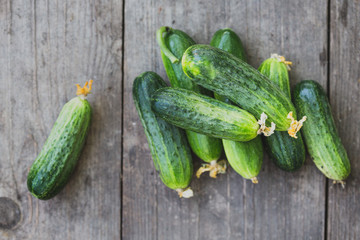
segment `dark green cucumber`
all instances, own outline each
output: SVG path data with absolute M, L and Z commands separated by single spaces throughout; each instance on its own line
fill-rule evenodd
M 334 180 L 339 181 L 345 180 L 350 173 L 350 163 L 345 149 L 339 137 L 331 111 L 331 108 L 326 95 L 321 85 L 314 81 L 310 80 L 305 80 L 296 85 L 293 94 L 293 99 L 298 113 L 307 116 L 307 120 L 304 124 L 302 131 L 303 136 L 309 153 L 318 169 L 327 177 Z
M 225 28 L 217 31 L 213 36 L 210 43 L 211 46 L 221 49 L 227 52 L 244 61 L 246 61 L 246 56 L 242 42 L 238 35 L 231 29 L 229 28 Z
M 190 183 L 193 173 L 193 168 L 191 154 L 186 138 L 185 133 L 180 129 L 155 116 L 155 115 L 151 109 L 150 100 L 151 95 L 158 89 L 168 86 L 166 84 L 159 75 L 153 72 L 145 72 L 137 77 L 133 84 L 133 99 L 145 132 L 149 145 L 155 167 L 163 183 L 169 188 L 177 190 L 180 196 L 188 197 L 192 196 L 191 189 L 184 193 L 183 191 Z
M 197 85 L 190 79 L 186 76 L 182 69 L 181 62 L 182 56 L 186 49 L 196 43 L 187 34 L 182 31 L 168 27 L 160 27 L 157 32 L 157 40 L 161 50 L 161 55 L 166 72 L 172 86 L 190 90 L 204 94 L 208 94 L 207 90 Z M 187 130 L 186 132 L 189 144 L 194 153 L 201 159 L 206 162 L 216 161 L 221 157 L 222 149 L 221 140 Z
M 32 195 L 42 200 L 46 200 L 51 198 L 58 194 L 65 186 L 69 179 L 76 165 L 85 142 L 86 136 L 88 132 L 91 119 L 91 114 L 92 110 L 89 103 L 85 98 L 86 94 L 76 97 L 67 102 L 62 109 L 40 153 L 32 165 L 27 178 L 27 186 Z M 91 82 L 90 87 L 87 91 L 91 91 Z
M 289 137 L 288 133 L 284 132 L 275 131 L 274 134 L 268 137 L 264 138 L 264 142 L 267 152 L 277 167 L 285 171 L 294 171 L 300 168 L 304 164 L 305 158 L 305 149 L 303 141 L 300 133 L 297 134 L 298 138 Z M 274 53 L 270 58 L 264 61 L 260 66 L 258 70 L 272 81 L 279 86 L 282 91 L 291 99 L 290 90 L 290 86 L 288 72 L 288 67 L 284 57 L 280 56 Z
M 266 77 L 261 74 L 255 69 L 248 64 L 228 52 L 206 45 L 193 45 L 187 49 L 182 58 L 182 66 L 185 73 L 196 83 L 221 95 L 225 95 L 233 102 L 252 114 L 258 119 L 263 112 L 268 116 L 267 123 L 274 122 L 278 131 L 285 131 L 289 129 L 292 120 L 287 118 L 289 112 L 293 112 L 294 117 L 296 118 L 295 109 L 289 98 L 273 83 Z
M 222 138 L 237 141 L 248 141 L 256 137 L 259 126 L 254 116 L 244 110 L 209 97 L 188 90 L 177 88 L 163 88 L 156 91 L 152 96 L 151 105 L 152 105 L 152 109 L 157 115 L 170 123 L 182 128 L 217 138 Z
M 263 160 L 263 149 L 261 141 L 260 136 L 255 137 L 257 138 L 247 142 L 241 142 L 228 140 L 224 139 L 222 140 L 226 156 L 231 167 L 239 174 L 243 177 L 247 179 L 251 179 L 253 183 L 257 183 L 258 181 L 256 177 L 260 172 Z M 232 54 L 236 57 L 244 61 L 246 61 L 245 51 L 244 50 L 243 45 L 239 37 L 232 30 L 227 28 L 218 30 L 214 35 L 211 41 L 211 46 L 224 50 Z M 231 100 L 226 97 L 215 93 L 215 98 L 221 101 L 231 104 Z

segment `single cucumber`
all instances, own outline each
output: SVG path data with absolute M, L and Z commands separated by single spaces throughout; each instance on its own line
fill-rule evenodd
M 163 79 L 157 74 L 153 72 L 145 72 L 137 77 L 133 84 L 133 99 L 145 132 L 149 145 L 155 167 L 163 183 L 168 187 L 177 191 L 180 197 L 191 197 L 193 194 L 191 189 L 187 188 L 191 180 L 193 172 L 193 168 L 191 154 L 186 138 L 185 133 L 180 129 L 170 124 L 155 116 L 151 109 L 150 101 L 150 97 L 156 90 L 167 86 Z
M 190 90 L 204 94 L 208 94 L 207 90 L 197 85 L 190 79 L 186 76 L 182 69 L 181 60 L 182 56 L 186 49 L 196 43 L 185 32 L 167 27 L 163 26 L 157 30 L 157 38 L 158 44 L 161 50 L 161 54 L 164 66 L 168 77 L 172 86 Z M 216 161 L 221 157 L 222 149 L 221 141 L 222 140 L 187 130 L 186 132 L 189 144 L 194 153 L 201 159 L 206 162 Z
M 296 119 L 295 108 L 288 97 L 283 93 L 279 87 L 248 64 L 228 52 L 206 45 L 193 45 L 187 49 L 182 58 L 182 66 L 185 73 L 195 82 L 200 85 L 221 95 L 225 95 L 236 104 L 253 115 L 258 118 L 264 112 L 268 117 L 268 123 L 272 122 L 276 124 L 276 130 L 280 131 L 284 131 L 288 130 L 294 137 L 296 133 L 292 130 L 297 127 L 295 120 L 287 117 L 291 111 Z
M 228 28 L 224 28 L 217 31 L 213 36 L 210 43 L 211 46 L 221 49 L 227 52 L 244 61 L 246 61 L 246 56 L 244 48 L 241 40 L 239 37 L 232 29 Z
M 89 84 L 88 81 L 83 88 L 78 87 L 78 96 L 72 99 L 64 105 L 40 153 L 32 165 L 28 174 L 27 181 L 28 188 L 32 195 L 42 200 L 47 200 L 55 196 L 64 188 L 70 177 L 77 163 L 85 142 L 86 137 L 88 132 L 91 119 L 92 108 L 86 99 L 86 95 L 91 92 L 92 80 Z
M 308 151 L 319 170 L 329 178 L 341 182 L 347 178 L 350 173 L 350 163 L 345 149 L 338 135 L 327 97 L 321 85 L 314 81 L 310 80 L 305 80 L 296 85 L 293 94 L 294 103 L 299 114 L 306 115 L 308 120 L 303 127 L 302 132 Z
M 251 179 L 254 184 L 258 183 L 257 176 L 260 172 L 263 160 L 263 151 L 262 142 L 260 136 L 259 136 L 248 142 L 240 142 L 228 140 L 223 139 L 224 149 L 228 160 L 231 167 L 239 174 L 246 179 Z
M 256 137 L 259 126 L 254 116 L 244 110 L 209 97 L 188 90 L 177 88 L 168 88 L 170 87 L 157 90 L 152 96 L 151 105 L 152 105 L 152 109 L 157 115 L 170 123 L 182 128 L 203 134 L 218 138 L 223 138 L 238 141 L 248 141 Z
M 222 141 L 226 156 L 231 167 L 239 174 L 246 179 L 251 179 L 253 183 L 258 183 L 257 176 L 260 172 L 263 160 L 263 149 L 261 141 L 260 136 L 255 137 L 257 138 L 247 142 L 242 142 L 234 141 L 223 139 Z M 224 50 L 232 54 L 236 57 L 244 61 L 246 61 L 245 51 L 244 50 L 243 45 L 239 37 L 231 29 L 227 28 L 218 30 L 214 35 L 211 41 L 211 46 Z M 216 99 L 231 104 L 231 101 L 227 97 L 214 93 Z
M 300 132 L 297 139 L 289 136 L 286 132 L 275 131 L 275 133 L 269 137 L 264 138 L 264 143 L 266 147 L 267 152 L 277 167 L 285 171 L 291 172 L 297 170 L 304 164 L 305 158 L 305 149 L 303 141 Z M 290 86 L 288 73 L 289 65 L 291 65 L 291 62 L 285 61 L 285 57 L 274 54 L 272 56 L 263 62 L 260 66 L 258 70 L 264 75 L 268 77 L 271 81 L 278 85 L 283 92 L 291 99 L 290 90 Z

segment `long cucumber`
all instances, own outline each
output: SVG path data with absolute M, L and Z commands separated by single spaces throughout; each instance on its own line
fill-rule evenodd
M 287 131 L 292 137 L 296 137 L 296 133 L 300 128 L 303 121 L 296 121 L 296 116 L 295 109 L 289 98 L 283 93 L 279 87 L 248 64 L 228 52 L 206 45 L 193 45 L 187 49 L 182 58 L 182 66 L 185 73 L 196 83 L 221 95 L 225 95 L 236 104 L 253 115 L 258 118 L 264 113 L 268 116 L 268 124 L 271 122 L 272 127 L 279 131 Z
M 145 72 L 137 77 L 133 84 L 133 99 L 146 135 L 149 145 L 155 167 L 163 183 L 168 187 L 177 191 L 180 197 L 188 198 L 193 196 L 192 189 L 188 188 L 193 174 L 193 168 L 191 154 L 186 138 L 185 133 L 180 129 L 170 124 L 155 116 L 150 105 L 150 97 L 156 90 L 167 86 L 166 84 L 159 75 L 153 72 Z
M 182 128 L 186 129 L 213 137 L 227 139 L 237 141 L 248 141 L 253 139 L 257 136 L 260 129 L 259 125 L 254 116 L 242 109 L 203 95 L 188 90 L 177 88 L 170 88 L 168 87 L 157 90 L 152 96 L 151 103 L 152 109 L 156 115 L 162 118 L 170 123 Z
M 311 80 L 306 80 L 297 84 L 294 90 L 293 95 L 294 103 L 299 114 L 303 114 L 307 116 L 308 120 L 304 125 L 302 129 L 302 133 L 309 153 L 318 169 L 327 177 L 337 182 L 344 184 L 343 180 L 345 180 L 349 175 L 351 170 L 350 163 L 345 149 L 338 134 L 332 114 L 330 105 L 325 92 L 319 83 Z

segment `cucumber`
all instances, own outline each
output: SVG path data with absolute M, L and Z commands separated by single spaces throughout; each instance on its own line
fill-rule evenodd
M 226 156 L 231 167 L 239 174 L 246 179 L 251 179 L 253 183 L 258 183 L 257 176 L 260 172 L 263 160 L 263 149 L 261 141 L 260 136 L 255 137 L 257 138 L 247 142 L 240 142 L 223 139 L 222 141 Z M 242 42 L 238 36 L 231 29 L 227 28 L 218 30 L 214 35 L 211 41 L 211 46 L 224 50 L 232 54 L 236 57 L 246 62 L 246 57 Z M 231 104 L 231 101 L 227 97 L 214 93 L 216 99 Z
M 244 48 L 241 40 L 239 37 L 232 29 L 228 28 L 224 28 L 217 31 L 213 36 L 210 43 L 211 46 L 221 49 L 227 52 L 244 61 L 246 61 L 246 56 Z
M 223 139 L 224 149 L 228 160 L 231 167 L 239 174 L 246 179 L 251 179 L 253 183 L 258 184 L 257 176 L 260 172 L 263 160 L 263 151 L 262 142 L 260 136 L 259 136 L 248 142 L 241 142 L 226 140 Z
M 85 96 L 89 94 L 92 86 L 92 80 L 88 83 L 87 81 L 83 89 L 78 85 L 77 97 L 72 99 L 64 105 L 40 153 L 33 163 L 28 174 L 27 181 L 27 186 L 32 195 L 41 200 L 47 200 L 55 196 L 64 188 L 70 177 L 78 161 L 81 152 L 83 148 L 90 124 L 92 110 L 90 105 Z
M 161 77 L 157 74 L 153 72 L 145 72 L 137 77 L 133 84 L 133 99 L 146 135 L 156 171 L 158 172 L 161 180 L 166 186 L 177 191 L 180 197 L 188 198 L 193 196 L 192 189 L 188 188 L 193 174 L 193 169 L 191 153 L 186 138 L 185 133 L 180 129 L 170 124 L 155 116 L 151 109 L 150 102 L 150 97 L 156 90 L 167 86 Z
M 310 80 L 305 80 L 296 85 L 293 94 L 294 103 L 299 114 L 307 115 L 308 121 L 303 125 L 302 133 L 309 153 L 318 169 L 327 177 L 335 181 L 342 183 L 350 175 L 350 163 L 345 149 L 341 141 L 336 128 L 327 97 L 321 85 L 314 81 Z
M 187 48 L 196 43 L 187 34 L 182 31 L 163 26 L 157 30 L 157 41 L 161 51 L 161 55 L 166 72 L 172 87 L 178 87 L 204 94 L 209 94 L 209 91 L 197 85 L 183 73 L 180 59 Z M 221 141 L 222 140 L 187 130 L 186 133 L 189 144 L 193 152 L 201 159 L 206 162 L 210 162 L 214 165 L 220 157 L 222 152 L 222 146 Z M 211 177 L 216 177 L 217 171 L 212 171 Z M 220 168 L 219 172 L 224 172 L 225 169 Z
M 285 171 L 289 171 L 290 172 L 298 170 L 304 163 L 305 159 L 305 149 L 303 141 L 300 133 L 298 134 L 298 138 L 293 138 L 289 136 L 286 132 L 275 131 L 275 133 L 269 137 L 264 138 L 264 142 L 267 152 L 272 160 L 276 166 Z M 290 91 L 290 86 L 288 73 L 289 67 L 292 63 L 284 60 L 285 58 L 276 54 L 274 54 L 262 63 L 259 68 L 259 72 L 266 76 L 273 82 L 278 85 L 283 92 L 287 95 L 287 97 L 291 98 Z
M 179 127 L 203 134 L 217 138 L 222 138 L 237 141 L 248 141 L 256 137 L 259 129 L 259 126 L 254 116 L 244 110 L 209 97 L 188 90 L 177 88 L 170 88 L 168 87 L 157 90 L 152 96 L 151 103 L 152 109 L 156 115 L 162 118 L 170 123 Z
M 236 104 L 256 117 L 260 117 L 263 112 L 269 117 L 267 123 L 271 122 L 276 124 L 276 130 L 280 131 L 284 131 L 288 130 L 289 134 L 296 138 L 296 130 L 298 130 L 298 122 L 293 119 L 296 118 L 295 109 L 291 101 L 281 90 L 281 89 L 251 66 L 233 55 L 222 50 L 206 45 L 193 45 L 187 49 L 182 58 L 182 66 L 185 73 L 196 83 L 221 95 L 225 95 Z

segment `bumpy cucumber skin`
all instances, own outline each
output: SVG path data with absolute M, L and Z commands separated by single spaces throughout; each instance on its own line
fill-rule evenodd
M 247 179 L 251 179 L 257 176 L 260 172 L 263 160 L 263 148 L 260 136 L 255 137 L 257 138 L 247 142 L 241 142 L 228 140 L 224 139 L 222 140 L 226 156 L 231 167 L 239 174 L 243 177 Z M 246 62 L 246 57 L 244 49 L 241 41 L 239 37 L 232 30 L 227 28 L 218 30 L 214 35 L 211 41 L 211 46 L 219 48 L 228 52 L 232 54 L 242 60 Z M 231 101 L 226 97 L 215 93 L 215 98 L 226 103 L 231 104 Z
M 163 88 L 156 91 L 152 96 L 151 104 L 152 108 L 156 115 L 162 118 L 170 123 L 182 128 L 217 138 L 227 139 L 237 141 L 248 141 L 256 137 L 259 126 L 254 116 L 244 110 L 217 100 L 188 90 L 177 88 Z
M 27 186 L 32 195 L 42 200 L 46 200 L 51 198 L 58 194 L 65 186 L 69 179 L 77 163 L 86 139 L 91 119 L 91 114 L 92 110 L 90 105 L 87 100 L 79 97 L 75 97 L 65 104 L 60 113 L 52 129 L 50 134 L 43 147 L 40 153 L 32 165 L 27 178 Z
M 223 139 L 224 149 L 229 163 L 232 168 L 239 174 L 246 179 L 251 179 L 257 176 L 260 172 L 263 160 L 263 151 L 261 139 L 260 137 L 257 137 L 252 140 L 247 142 L 240 142 L 227 140 Z
M 266 113 L 268 117 L 267 124 L 271 122 L 275 122 L 277 131 L 286 131 L 290 126 L 291 120 L 287 118 L 289 111 L 295 113 L 295 109 L 291 101 L 281 90 L 281 89 L 251 66 L 233 55 L 222 50 L 206 45 L 193 45 L 187 49 L 182 58 L 182 66 L 185 73 L 196 83 L 204 87 L 221 95 L 225 95 L 236 104 L 259 119 L 262 112 Z
M 300 132 L 297 135 L 297 139 L 289 136 L 287 132 L 283 132 L 275 131 L 271 136 L 263 138 L 266 150 L 272 160 L 276 166 L 285 171 L 293 172 L 299 169 L 304 163 L 306 154 L 304 144 Z M 283 92 L 290 98 L 290 89 L 288 71 L 285 63 L 279 62 L 278 59 L 273 58 L 269 58 L 263 62 L 260 66 L 258 70 L 264 75 L 268 77 L 271 81 L 278 85 Z
M 181 59 L 183 55 L 187 48 L 195 44 L 194 40 L 184 32 L 180 30 L 169 28 L 167 30 L 163 37 L 166 46 L 180 61 L 176 63 L 172 63 L 168 57 L 161 50 L 161 55 L 166 72 L 171 84 L 171 86 L 190 90 L 207 95 L 209 95 L 209 91 L 201 87 L 196 84 L 183 72 L 181 64 Z M 214 160 L 218 160 L 220 157 L 223 149 L 220 139 L 215 138 L 204 135 L 187 130 L 186 133 L 189 144 L 193 152 L 201 159 L 206 162 L 210 162 Z
M 318 169 L 327 177 L 334 180 L 341 181 L 346 179 L 350 173 L 350 163 L 345 149 L 338 135 L 334 120 L 331 112 L 331 108 L 326 95 L 321 85 L 314 81 L 310 80 L 305 80 L 296 85 L 293 94 L 294 103 L 298 112 L 298 114 L 307 116 L 307 120 L 304 124 L 301 130 L 309 153 Z
M 193 167 L 191 154 L 184 131 L 174 126 L 155 116 L 151 109 L 150 102 L 150 98 L 153 92 L 160 88 L 166 87 L 166 84 L 159 75 L 153 72 L 145 72 L 137 77 L 133 84 L 133 99 L 144 129 L 149 145 L 155 167 L 163 183 L 168 187 L 172 189 L 179 189 L 186 188 L 190 183 L 193 173 Z
M 246 56 L 243 45 L 240 38 L 237 35 L 233 30 L 229 28 L 224 28 L 226 29 L 221 29 L 216 32 L 212 37 L 210 45 L 217 48 L 221 49 L 227 52 L 232 54 L 243 61 L 246 61 Z M 225 96 L 217 94 L 218 93 L 214 92 L 214 97 L 219 100 L 227 103 L 232 104 L 231 100 Z

